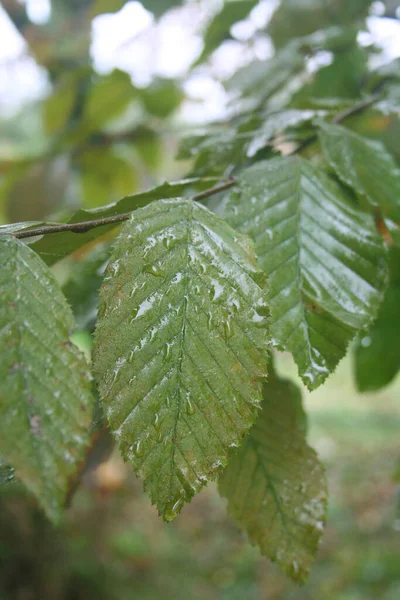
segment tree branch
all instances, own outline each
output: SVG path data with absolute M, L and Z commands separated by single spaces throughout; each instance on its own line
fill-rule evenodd
M 371 96 L 348 108 L 340 112 L 332 119 L 332 123 L 337 124 L 341 123 L 348 118 L 356 115 L 362 112 L 376 102 L 379 98 L 380 94 L 376 93 Z M 291 154 L 297 154 L 301 152 L 310 145 L 315 142 L 318 138 L 318 134 L 314 134 L 303 141 Z
M 17 232 L 10 234 L 17 238 L 21 239 L 35 236 L 69 231 L 73 233 L 84 233 L 91 229 L 106 225 L 117 223 L 128 220 L 133 211 L 126 213 L 77 223 L 62 223 L 55 225 L 44 226 L 23 231 Z M 237 184 L 237 179 L 231 176 L 228 181 L 203 191 L 193 196 L 191 200 L 200 201 L 230 188 Z M 9 234 L 0 234 L 1 235 L 11 235 Z

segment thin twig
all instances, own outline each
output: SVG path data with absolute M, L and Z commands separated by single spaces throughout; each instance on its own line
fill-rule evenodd
M 379 99 L 379 94 L 373 94 L 373 95 L 346 109 L 340 112 L 332 119 L 332 123 L 338 124 L 350 117 L 358 114 L 370 106 Z M 318 138 L 318 134 L 313 134 L 313 135 L 304 140 L 291 154 L 297 154 L 301 152 L 306 148 L 315 142 Z
M 107 217 L 76 223 L 62 223 L 55 225 L 50 225 L 17 232 L 10 234 L 17 238 L 21 239 L 35 236 L 69 231 L 73 233 L 84 233 L 91 229 L 124 221 L 129 219 L 133 211 L 129 212 Z M 237 184 L 237 179 L 231 176 L 228 181 L 203 191 L 193 196 L 191 200 L 200 201 L 230 188 Z M 1 235 L 11 235 L 9 234 L 0 234 Z
M 21 239 L 35 236 L 68 231 L 75 233 L 84 233 L 91 229 L 102 226 L 121 222 L 129 219 L 133 211 L 121 214 L 77 223 L 65 223 L 54 225 L 44 226 L 32 229 L 13 233 L 14 237 Z M 332 120 L 333 123 L 338 124 L 350 117 L 360 113 L 366 108 L 370 106 L 379 98 L 379 94 L 375 94 L 344 110 L 336 115 Z M 194 195 L 192 199 L 196 201 L 200 201 L 234 186 L 237 182 L 236 178 L 230 177 L 227 181 L 214 187 Z M 297 154 L 316 141 L 318 138 L 317 134 L 313 134 L 299 145 L 291 154 Z

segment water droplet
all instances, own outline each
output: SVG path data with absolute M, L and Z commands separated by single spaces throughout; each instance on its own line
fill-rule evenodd
M 188 415 L 192 415 L 195 413 L 195 409 L 196 410 L 194 405 L 190 399 L 189 394 L 187 397 L 186 411 Z
M 171 354 L 171 351 L 172 343 L 168 343 L 168 341 L 165 346 L 164 353 L 164 360 L 166 361 L 170 358 Z
M 213 315 L 212 313 L 208 313 L 207 318 L 207 328 L 210 330 L 214 329 L 213 328 Z
M 144 449 L 143 444 L 139 441 L 138 440 L 134 446 L 133 451 L 134 455 L 138 458 L 142 457 L 144 454 Z
M 136 319 L 139 309 L 138 307 L 135 307 L 131 309 L 131 319 L 132 321 Z
M 256 312 L 259 314 L 257 315 L 268 317 L 269 315 L 269 309 L 268 304 L 264 303 L 263 303 L 256 307 Z
M 163 517 L 165 521 L 170 522 L 175 519 L 178 514 L 180 511 L 183 505 L 183 500 L 182 498 L 178 498 L 178 499 L 171 502 L 166 505 L 163 513 Z
M 179 242 L 179 239 L 174 236 L 175 235 L 168 235 L 165 239 L 164 237 L 163 242 L 166 248 L 169 250 L 173 249 Z
M 237 314 L 239 312 L 240 308 L 240 302 L 237 300 L 235 299 L 231 301 L 230 307 L 232 308 L 233 312 Z
M 225 336 L 226 340 L 227 339 L 231 338 L 233 334 L 233 331 L 230 318 L 229 316 L 223 324 Z
M 154 428 L 158 431 L 160 430 L 161 424 L 161 422 L 158 413 L 156 413 L 154 417 Z
M 361 344 L 364 347 L 368 347 L 370 346 L 372 342 L 371 337 L 367 336 L 363 338 L 362 337 Z
M 156 277 L 165 277 L 165 273 L 158 264 L 153 264 L 148 266 L 144 267 L 143 271 L 152 275 Z

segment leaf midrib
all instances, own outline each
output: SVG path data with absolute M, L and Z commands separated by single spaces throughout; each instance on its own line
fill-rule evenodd
M 193 214 L 193 203 L 188 200 L 187 204 L 190 208 L 189 213 L 186 217 L 186 245 L 185 283 L 183 300 L 184 298 L 184 307 L 182 313 L 182 325 L 181 340 L 178 361 L 177 386 L 177 404 L 176 415 L 172 439 L 173 444 L 172 449 L 171 463 L 173 468 L 171 469 L 169 485 L 169 494 L 171 497 L 172 485 L 172 481 L 175 474 L 176 468 L 175 456 L 177 443 L 176 438 L 177 429 L 181 411 L 182 400 L 181 395 L 182 383 L 181 385 L 183 355 L 186 331 L 186 324 L 188 301 L 189 277 L 189 244 L 192 243 L 191 228 L 190 226 Z

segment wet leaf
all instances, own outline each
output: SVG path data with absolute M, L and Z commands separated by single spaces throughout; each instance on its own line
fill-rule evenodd
M 323 116 L 324 111 L 306 111 L 292 109 L 280 111 L 255 114 L 249 119 L 240 122 L 235 126 L 231 125 L 229 130 L 222 128 L 216 131 L 213 127 L 207 132 L 181 139 L 177 159 L 195 159 L 192 173 L 196 175 L 209 174 L 230 174 L 242 164 L 248 163 L 248 159 L 253 157 L 261 150 L 265 149 L 276 135 L 282 133 L 289 128 L 293 128 L 309 121 L 318 115 Z
M 319 124 L 322 147 L 326 158 L 341 180 L 355 190 L 357 194 L 366 199 L 373 209 L 379 209 L 388 218 L 400 221 L 400 171 L 391 155 L 387 151 L 382 143 L 375 141 L 369 140 L 339 125 L 334 125 L 321 121 Z
M 390 249 L 390 277 L 389 286 L 385 293 L 377 318 L 368 331 L 360 334 L 354 349 L 355 367 L 355 376 L 358 388 L 360 392 L 374 391 L 387 385 L 393 380 L 400 370 L 400 338 L 398 330 L 398 325 L 400 318 L 400 249 L 395 247 Z
M 262 395 L 262 379 L 266 376 L 267 347 L 265 276 L 256 264 L 250 240 L 233 231 L 226 223 L 202 206 L 189 200 L 162 200 L 136 211 L 119 236 L 104 279 L 94 346 L 94 366 L 105 413 L 125 459 L 130 461 L 163 518 L 168 521 L 176 517 L 183 505 L 210 480 L 215 479 L 227 462 L 232 449 L 237 446 L 254 421 Z
M 69 341 L 69 330 L 75 326 L 72 313 L 47 267 L 29 247 L 12 237 L 0 237 L 0 287 L 2 294 L 0 309 L 0 416 L 2 427 L 0 438 L 0 453 L 5 462 L 12 464 L 17 476 L 36 497 L 51 520 L 58 521 L 66 496 L 69 478 L 74 474 L 78 463 L 82 459 L 88 439 L 93 399 L 90 392 L 90 377 L 88 365 L 76 348 Z
M 303 429 L 304 415 L 301 405 L 301 393 L 291 381 L 279 379 L 272 373 L 264 386 L 262 410 L 255 424 L 237 453 L 231 460 L 219 480 L 219 492 L 228 499 L 228 512 L 247 533 L 252 544 L 259 546 L 261 553 L 279 564 L 294 581 L 304 582 L 315 558 L 320 538 L 324 529 L 327 503 L 327 485 L 324 470 L 312 448 L 306 442 Z
M 323 172 L 306 161 L 297 157 L 285 157 L 255 164 L 239 176 L 240 190 L 232 192 L 224 216 L 232 226 L 253 238 L 259 262 L 269 277 L 272 343 L 278 348 L 292 353 L 303 380 L 310 389 L 318 387 L 334 369 L 345 353 L 349 342 L 358 330 L 367 326 L 376 315 L 386 282 L 386 255 L 382 241 L 376 231 L 373 219 L 349 202 L 343 190 Z

